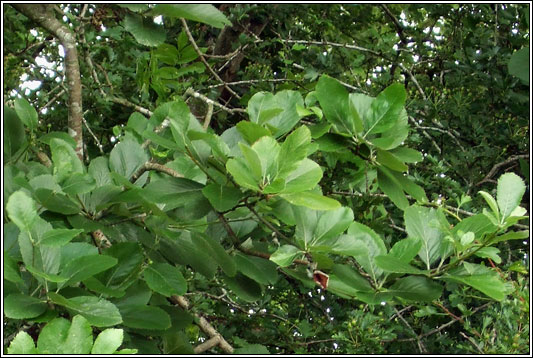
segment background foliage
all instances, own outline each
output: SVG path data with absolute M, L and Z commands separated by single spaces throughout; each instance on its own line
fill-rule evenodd
M 529 352 L 529 186 L 529 4 L 329 4 L 133 5 L 86 4 L 15 6 L 4 4 L 3 159 L 4 350 L 8 353 L 114 353 L 170 354 L 211 352 L 258 353 L 409 353 L 492 354 Z M 73 130 L 72 81 L 82 81 L 83 149 L 81 156 Z M 73 34 L 80 76 L 68 64 L 68 44 L 60 31 Z M 314 282 L 313 277 L 329 278 L 327 285 Z M 52 31 L 46 20 L 58 25 Z

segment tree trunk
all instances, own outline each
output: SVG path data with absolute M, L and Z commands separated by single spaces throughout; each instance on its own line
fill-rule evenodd
M 75 36 L 69 28 L 57 20 L 53 12 L 53 5 L 41 4 L 10 4 L 17 10 L 41 26 L 59 39 L 65 51 L 65 64 L 67 84 L 69 95 L 68 111 L 69 115 L 68 120 L 68 132 L 74 139 L 76 143 L 76 153 L 81 160 L 83 160 L 82 112 L 82 99 L 81 80 Z

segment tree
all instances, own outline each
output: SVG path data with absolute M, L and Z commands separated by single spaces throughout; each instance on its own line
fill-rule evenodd
M 529 120 L 529 25 L 527 4 L 357 4 L 311 5 L 103 4 L 31 5 L 5 4 L 4 13 L 4 337 L 7 353 L 140 353 L 144 354 L 217 353 L 439 353 L 528 353 L 529 326 L 529 274 L 525 243 L 529 244 Z

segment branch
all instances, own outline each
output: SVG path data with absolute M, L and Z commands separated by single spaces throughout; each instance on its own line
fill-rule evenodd
M 437 150 L 440 155 L 442 152 L 441 148 L 440 148 L 432 137 L 427 133 L 425 129 L 421 129 L 424 136 L 430 140 L 433 145 Z M 409 120 L 416 126 L 414 127 L 420 128 L 420 126 L 413 117 L 409 116 Z
M 468 340 L 481 354 L 484 354 L 483 350 L 479 347 L 479 346 L 472 338 L 468 336 L 463 332 L 459 332 L 461 336 L 462 336 Z
M 134 182 L 145 172 L 149 170 L 153 170 L 164 173 L 176 178 L 183 178 L 183 175 L 170 168 L 167 167 L 161 164 L 150 162 L 148 161 L 141 166 L 132 176 L 130 180 L 132 182 Z
M 401 41 L 404 45 L 407 45 L 407 40 L 404 34 L 403 33 L 404 29 L 397 19 L 391 12 L 385 4 L 381 4 L 381 6 L 385 12 L 392 20 L 396 28 L 396 31 Z
M 426 130 L 432 130 L 436 131 L 449 135 L 457 144 L 464 153 L 465 151 L 465 149 L 461 144 L 455 135 L 454 135 L 448 130 L 443 129 L 434 127 L 431 127 L 419 126 L 416 128 Z
M 103 147 L 101 143 L 89 126 L 87 122 L 83 116 L 82 118 L 83 122 L 85 126 L 95 141 L 99 150 L 101 154 L 104 154 Z
M 241 99 L 241 97 L 228 86 L 212 68 L 208 63 L 200 49 L 198 47 L 188 27 L 186 20 L 182 18 L 180 18 L 181 21 L 185 31 L 194 49 L 200 58 L 200 59 L 204 64 L 207 68 L 220 83 L 224 84 L 224 88 L 230 92 L 233 95 L 239 99 Z
M 53 6 L 44 4 L 10 4 L 17 10 L 47 30 L 60 40 L 65 52 L 65 69 L 69 92 L 68 109 L 68 129 L 69 133 L 74 139 L 76 143 L 75 151 L 79 158 L 83 160 L 82 107 L 82 94 L 81 79 L 76 41 L 76 37 L 69 28 L 57 20 L 52 10 Z
M 495 164 L 486 176 L 481 181 L 474 185 L 478 186 L 484 183 L 484 182 L 488 182 L 491 177 L 495 174 L 499 168 L 519 159 L 524 159 L 529 158 L 529 154 L 525 154 L 521 155 L 515 155 L 502 162 Z
M 238 108 L 229 108 L 217 102 L 212 100 L 205 96 L 199 93 L 194 91 L 192 88 L 188 88 L 185 93 L 185 95 L 189 95 L 202 100 L 208 104 L 211 104 L 222 109 L 227 112 L 233 114 L 238 112 L 243 113 L 247 113 L 246 110 Z
M 229 354 L 233 353 L 234 349 L 207 320 L 203 317 L 196 313 L 192 313 L 198 318 L 198 325 L 210 338 L 209 340 L 200 345 L 195 348 L 195 353 L 200 353 L 215 346 L 215 345 L 205 348 L 209 345 L 207 344 L 210 340 L 209 346 L 216 341 L 216 345 L 218 345 L 224 352 Z M 187 299 L 183 296 L 174 295 L 169 298 L 173 303 L 178 305 L 184 309 L 189 311 L 189 303 Z
M 374 54 L 374 55 L 382 57 L 382 54 L 372 50 L 355 45 L 351 45 L 331 42 L 325 41 L 319 41 L 297 40 L 292 40 L 280 39 L 281 42 L 300 44 L 313 45 L 329 46 L 336 47 L 340 47 L 350 49 L 357 50 Z

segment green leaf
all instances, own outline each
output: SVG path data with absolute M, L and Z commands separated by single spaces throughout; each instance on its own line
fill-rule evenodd
M 236 182 L 241 186 L 245 188 L 254 190 L 259 192 L 259 186 L 257 185 L 257 181 L 250 170 L 242 159 L 238 158 L 234 159 L 229 159 L 226 164 L 226 168 L 228 172 L 232 175 Z
M 282 267 L 286 267 L 292 264 L 292 263 L 297 256 L 303 253 L 297 247 L 290 245 L 283 245 L 276 250 L 270 257 L 270 260 Z
M 83 229 L 53 229 L 46 232 L 39 243 L 41 245 L 57 247 L 58 246 L 62 246 L 68 243 L 74 238 L 84 231 Z
M 129 179 L 131 175 L 145 163 L 149 158 L 147 154 L 140 144 L 130 139 L 121 142 L 116 145 L 110 153 L 109 162 L 110 169 Z
M 403 210 L 408 207 L 409 203 L 406 197 L 400 184 L 392 177 L 386 168 L 382 167 L 377 167 L 377 171 L 378 183 L 379 187 L 391 200 L 397 207 Z
M 99 280 L 93 276 L 89 278 L 82 281 L 83 285 L 89 290 L 93 292 L 99 293 L 109 297 L 117 298 L 124 297 L 125 291 L 110 288 L 102 284 L 100 280 Z
M 400 273 L 417 274 L 424 274 L 429 271 L 420 270 L 401 260 L 389 254 L 390 255 L 381 255 L 375 257 L 375 262 L 377 266 L 386 272 Z
M 35 196 L 39 203 L 47 209 L 52 212 L 58 213 L 66 215 L 73 215 L 79 213 L 81 210 L 81 205 L 77 202 L 70 198 L 66 195 L 48 189 L 40 188 L 35 191 Z
M 18 266 L 16 261 L 6 252 L 4 250 L 3 257 L 4 279 L 5 279 L 14 283 L 22 283 L 23 281 L 20 275 L 20 270 Z
M 416 237 L 409 237 L 399 241 L 394 244 L 389 253 L 389 255 L 396 258 L 404 263 L 408 263 L 417 255 L 420 250 L 422 246 L 422 240 Z
M 123 8 L 126 8 L 134 12 L 141 12 L 145 11 L 150 7 L 146 4 L 116 4 L 119 6 Z
M 313 239 L 310 244 L 311 246 L 316 245 L 320 245 L 327 240 L 336 237 L 345 231 L 353 221 L 354 217 L 351 209 L 347 207 L 341 207 L 336 209 L 317 213 L 319 217 L 313 232 Z
M 415 163 L 423 161 L 423 158 L 422 153 L 413 149 L 405 147 L 400 147 L 392 150 L 389 152 L 392 154 L 401 161 L 407 163 Z
M 277 138 L 288 132 L 298 123 L 301 118 L 297 110 L 297 106 L 303 106 L 304 102 L 302 96 L 299 91 L 283 90 L 276 93 L 275 98 L 276 103 L 281 109 L 277 115 L 267 121 L 265 121 L 267 126 L 278 130 L 271 130 L 273 133 L 275 138 Z
M 46 310 L 47 306 L 46 302 L 34 297 L 29 296 L 22 294 L 10 294 L 5 298 L 3 303 L 4 309 L 4 313 L 7 318 L 16 319 L 28 319 L 39 316 Z
M 508 70 L 510 74 L 519 78 L 525 84 L 529 85 L 529 54 L 530 50 L 529 47 L 524 47 L 512 54 L 510 61 L 509 61 L 508 65 Z
M 260 138 L 264 136 L 271 136 L 271 132 L 267 129 L 260 125 L 256 123 L 248 121 L 241 121 L 235 126 L 241 135 L 249 144 L 253 144 Z
M 268 349 L 264 346 L 260 344 L 250 344 L 240 348 L 238 348 L 234 350 L 233 354 L 245 355 L 270 354 L 271 354 Z
M 207 24 L 220 29 L 226 26 L 231 26 L 232 24 L 221 11 L 220 11 L 212 5 L 206 4 L 156 4 L 149 13 L 152 15 L 160 15 L 178 18 L 182 18 Z
M 338 81 L 326 75 L 320 76 L 320 78 L 316 86 L 316 97 L 317 97 L 326 119 L 333 124 L 339 133 L 349 135 L 355 135 L 356 131 L 349 105 L 349 95 L 344 86 Z
M 323 175 L 322 170 L 318 164 L 307 158 L 306 158 L 295 164 L 295 168 L 283 178 L 285 181 L 285 188 L 280 191 L 283 193 L 296 193 L 311 190 L 315 187 L 322 178 Z
M 469 232 L 473 232 L 478 239 L 482 239 L 484 235 L 492 233 L 496 231 L 497 227 L 488 220 L 484 214 L 478 214 L 464 219 L 456 225 L 452 230 L 453 234 L 458 234 L 458 231 L 462 231 L 464 233 Z
M 297 162 L 306 158 L 309 146 L 311 142 L 311 131 L 305 126 L 301 126 L 289 134 L 281 146 L 280 156 L 281 160 L 280 167 L 281 176 L 286 170 L 288 173 L 293 166 L 292 164 Z
M 352 267 L 348 265 L 335 264 L 332 269 L 329 279 L 328 290 L 336 294 L 343 294 L 352 297 L 357 297 L 358 292 L 372 292 L 373 290 L 369 282 L 363 277 Z
M 3 135 L 4 147 L 4 163 L 6 162 L 17 153 L 17 152 L 26 142 L 25 132 L 24 127 L 22 123 L 16 114 L 14 110 L 9 107 L 4 105 L 4 112 L 3 127 L 4 131 Z
M 269 92 L 257 92 L 252 96 L 248 102 L 247 107 L 247 112 L 248 112 L 250 121 L 257 124 L 262 125 L 267 122 L 280 113 L 284 110 L 279 107 L 275 98 L 273 94 Z
M 123 23 L 125 29 L 133 35 L 136 41 L 142 45 L 154 47 L 164 43 L 166 37 L 166 33 L 163 27 L 154 23 L 151 18 L 146 18 L 140 15 L 134 14 L 126 14 Z
M 143 273 L 146 282 L 151 289 L 167 297 L 174 295 L 182 295 L 187 292 L 187 284 L 179 269 L 166 263 L 156 263 L 146 268 Z
M 7 354 L 30 354 L 35 355 L 39 353 L 36 348 L 33 340 L 29 334 L 24 331 L 20 331 L 11 342 L 7 350 Z
M 363 268 L 372 278 L 376 282 L 383 272 L 376 264 L 374 258 L 379 255 L 383 255 L 387 253 L 387 250 L 381 237 L 370 228 L 363 224 L 357 222 L 353 222 L 348 229 L 348 237 L 350 237 L 355 245 L 364 249 L 355 251 L 350 253 Z
M 529 230 L 525 230 L 521 231 L 516 231 L 518 232 L 512 231 L 508 232 L 502 235 L 496 237 L 489 242 L 493 244 L 504 241 L 521 239 L 525 239 L 529 238 L 530 235 Z
M 233 257 L 228 254 L 222 245 L 218 241 L 211 237 L 206 237 L 202 235 L 197 235 L 194 240 L 199 240 L 203 241 L 210 250 L 210 255 L 222 269 L 225 274 L 232 277 L 236 274 L 236 265 Z
M 280 197 L 284 199 L 290 203 L 294 205 L 300 206 L 304 206 L 316 210 L 333 210 L 338 208 L 342 205 L 337 201 L 335 200 L 310 191 L 303 192 L 286 194 L 280 194 Z
M 405 209 L 404 214 L 404 218 L 407 234 L 408 232 L 409 237 L 422 239 L 422 246 L 418 254 L 429 270 L 431 265 L 441 257 L 441 253 L 442 245 L 444 244 L 443 239 L 444 234 L 441 230 L 439 224 L 438 212 L 433 209 L 413 205 Z
M 60 139 L 68 143 L 74 150 L 76 146 L 76 141 L 69 134 L 65 132 L 52 131 L 43 135 L 38 138 L 38 141 L 47 144 L 49 147 L 51 144 L 51 140 L 54 139 Z
M 430 302 L 438 299 L 442 295 L 443 287 L 428 278 L 417 276 L 408 276 L 403 278 L 398 279 L 392 286 L 387 289 L 387 292 L 392 293 L 396 296 L 406 299 L 418 302 Z
M 227 211 L 235 207 L 244 196 L 242 192 L 238 188 L 220 185 L 216 183 L 211 183 L 205 187 L 202 191 L 203 194 L 209 201 L 217 211 L 222 212 Z
M 497 221 L 499 221 L 500 215 L 498 205 L 495 199 L 488 193 L 484 191 L 480 191 L 477 193 L 481 194 L 491 209 L 493 214 L 494 214 Z
M 30 232 L 32 228 L 38 217 L 38 216 L 34 200 L 26 194 L 26 192 L 20 190 L 13 193 L 9 198 L 6 205 L 6 209 L 8 216 L 15 224 L 22 231 Z
M 70 176 L 62 183 L 61 187 L 63 191 L 67 194 L 72 195 L 83 194 L 92 191 L 96 186 L 96 182 L 91 175 L 87 174 L 79 173 L 75 173 Z
M 93 343 L 92 329 L 87 320 L 83 316 L 77 315 L 72 318 L 72 323 L 64 318 L 55 318 L 44 326 L 40 334 L 37 342 L 37 346 L 40 354 L 89 354 Z
M 122 343 L 123 339 L 123 329 L 108 328 L 101 332 L 94 341 L 94 345 L 91 350 L 91 354 L 112 354 L 119 348 Z
M 24 125 L 32 131 L 37 128 L 38 124 L 38 116 L 37 112 L 29 102 L 24 98 L 16 98 L 14 102 L 14 108 L 17 115 Z
M 276 177 L 278 173 L 278 159 L 280 151 L 280 146 L 274 138 L 268 136 L 264 136 L 254 143 L 251 147 L 256 154 L 257 152 L 257 157 L 259 158 L 262 171 L 261 176 L 263 182 L 272 182 Z M 252 168 L 251 158 L 247 158 L 249 167 Z
M 99 280 L 102 282 L 106 282 L 106 286 L 115 289 L 124 289 L 137 279 L 139 273 L 145 257 L 141 248 L 138 242 L 120 242 L 114 244 L 102 253 L 118 260 L 118 263 L 111 268 L 98 275 Z M 135 235 L 134 233 L 130 233 L 131 236 Z
M 32 266 L 26 265 L 26 270 L 32 274 L 33 276 L 42 278 L 50 282 L 53 282 L 58 283 L 67 281 L 67 279 L 69 278 L 58 275 L 47 273 L 34 268 Z
M 70 144 L 61 139 L 54 138 L 50 142 L 52 161 L 54 165 L 53 172 L 59 183 L 68 178 L 75 173 L 83 173 L 84 171 L 83 165 Z
M 60 288 L 74 283 L 82 281 L 100 272 L 107 270 L 117 264 L 118 260 L 114 257 L 103 255 L 89 255 L 77 258 L 67 263 L 67 264 L 61 271 L 61 276 L 69 278 L 67 279 L 69 280 L 59 285 Z
M 382 133 L 392 128 L 398 121 L 401 113 L 404 109 L 404 105 L 407 95 L 404 86 L 399 83 L 391 85 L 381 92 L 373 102 L 366 116 L 365 131 L 364 137 L 372 133 Z
M 241 272 L 244 275 L 263 285 L 273 284 L 277 281 L 278 277 L 275 264 L 269 260 L 258 257 L 245 255 L 238 252 L 234 259 L 236 264 L 237 270 Z
M 381 149 L 377 149 L 377 155 L 376 160 L 380 163 L 395 171 L 402 172 L 407 171 L 408 167 L 393 154 L 391 152 L 382 150 Z
M 224 282 L 230 290 L 243 300 L 247 302 L 254 302 L 260 299 L 262 295 L 262 289 L 259 283 L 254 280 L 247 277 L 242 274 L 237 273 L 235 277 L 230 277 L 224 276 L 223 279 Z
M 49 299 L 56 304 L 63 306 L 72 311 L 85 317 L 91 325 L 98 327 L 104 327 L 116 325 L 122 323 L 122 318 L 117 307 L 109 301 L 92 296 L 79 296 L 68 299 L 54 292 L 48 292 Z
M 520 203 L 526 188 L 522 179 L 514 173 L 505 173 L 498 179 L 497 190 L 497 202 L 500 210 L 502 223 L 507 218 Z
M 496 264 L 500 264 L 502 262 L 501 257 L 497 254 L 501 252 L 498 248 L 494 247 L 483 247 L 475 252 L 474 255 L 478 257 L 485 258 L 489 258 L 495 262 Z
M 502 301 L 509 292 L 505 284 L 501 279 L 498 273 L 484 266 L 480 265 L 463 262 L 462 266 L 455 269 L 446 274 L 441 278 L 444 280 L 449 280 L 465 284 L 472 287 L 477 290 L 498 301 Z
M 171 327 L 170 315 L 159 307 L 144 305 L 129 305 L 119 309 L 122 316 L 124 326 L 133 328 L 155 330 L 164 330 Z

